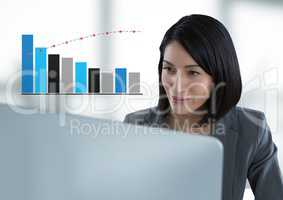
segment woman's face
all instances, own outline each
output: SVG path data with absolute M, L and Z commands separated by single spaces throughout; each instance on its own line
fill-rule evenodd
M 171 111 L 175 114 L 181 115 L 196 114 L 195 110 L 204 104 L 209 97 L 211 91 L 214 86 L 213 80 L 211 76 L 204 71 L 194 60 L 181 45 L 178 41 L 172 41 L 167 45 L 165 49 L 163 62 L 162 67 L 162 84 L 165 90 L 171 106 Z

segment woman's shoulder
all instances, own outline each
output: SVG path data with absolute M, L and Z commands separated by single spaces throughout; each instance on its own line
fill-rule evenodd
M 258 139 L 258 138 L 262 137 L 262 133 L 263 135 L 266 130 L 264 129 L 268 128 L 267 121 L 264 112 L 262 111 L 246 107 L 240 106 L 233 106 L 220 120 L 219 118 L 218 124 L 219 124 L 221 128 L 220 130 L 229 129 L 233 130 L 242 140 L 250 141 L 251 142 Z
M 250 108 L 242 107 L 238 106 L 234 108 L 234 114 L 236 121 L 235 119 L 236 126 L 238 130 L 239 135 L 243 139 L 247 141 L 252 141 L 258 143 L 264 138 L 269 137 L 270 137 L 271 132 L 265 115 L 263 111 L 258 110 Z
M 126 114 L 125 118 L 124 118 L 123 122 L 127 123 L 138 124 L 144 124 L 149 123 L 153 121 L 156 115 L 157 107 L 158 106 L 153 106 L 155 107 L 150 107 L 139 110 Z
M 263 111 L 258 110 L 246 107 L 239 106 L 235 106 L 234 109 L 235 114 L 239 115 L 241 117 L 250 117 L 246 115 L 249 115 L 255 116 L 262 119 L 265 117 L 265 116 Z
M 250 108 L 238 106 L 235 106 L 233 110 L 234 119 L 237 119 L 237 125 L 240 129 L 250 131 L 248 130 L 255 129 L 259 130 L 257 129 L 263 128 L 263 127 L 267 122 L 264 112 L 262 111 Z

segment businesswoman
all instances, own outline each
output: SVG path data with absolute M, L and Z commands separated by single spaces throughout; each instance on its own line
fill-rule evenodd
M 222 23 L 209 16 L 195 14 L 183 17 L 167 30 L 160 46 L 160 58 L 158 67 L 159 77 L 159 100 L 157 106 L 137 111 L 126 115 L 124 122 L 141 125 L 162 127 L 179 130 L 193 134 L 202 134 L 218 138 L 224 145 L 224 171 L 222 195 L 223 200 L 239 200 L 243 198 L 246 182 L 248 178 L 256 200 L 283 200 L 283 186 L 282 175 L 279 168 L 277 154 L 277 147 L 273 142 L 269 126 L 263 112 L 237 106 L 242 91 L 241 76 L 237 57 L 231 37 Z

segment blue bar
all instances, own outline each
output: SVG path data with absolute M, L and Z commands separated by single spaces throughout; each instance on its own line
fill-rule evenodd
M 47 92 L 47 59 L 46 48 L 35 48 L 35 67 L 36 71 L 35 76 L 35 83 L 36 93 L 41 93 L 46 94 Z
M 115 92 L 118 93 L 126 93 L 127 79 L 127 69 L 125 68 L 116 68 L 115 71 Z
M 76 75 L 75 74 L 76 79 L 74 80 L 76 80 L 75 89 L 75 93 L 87 93 L 87 63 L 85 62 L 76 62 L 75 65 L 76 71 L 75 69 Z
M 33 35 L 22 35 L 22 93 L 33 93 Z

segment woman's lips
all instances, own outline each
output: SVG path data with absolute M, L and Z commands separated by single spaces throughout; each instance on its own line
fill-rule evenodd
M 173 101 L 179 103 L 181 103 L 185 101 L 189 100 L 191 99 L 187 97 L 173 96 L 172 97 Z

